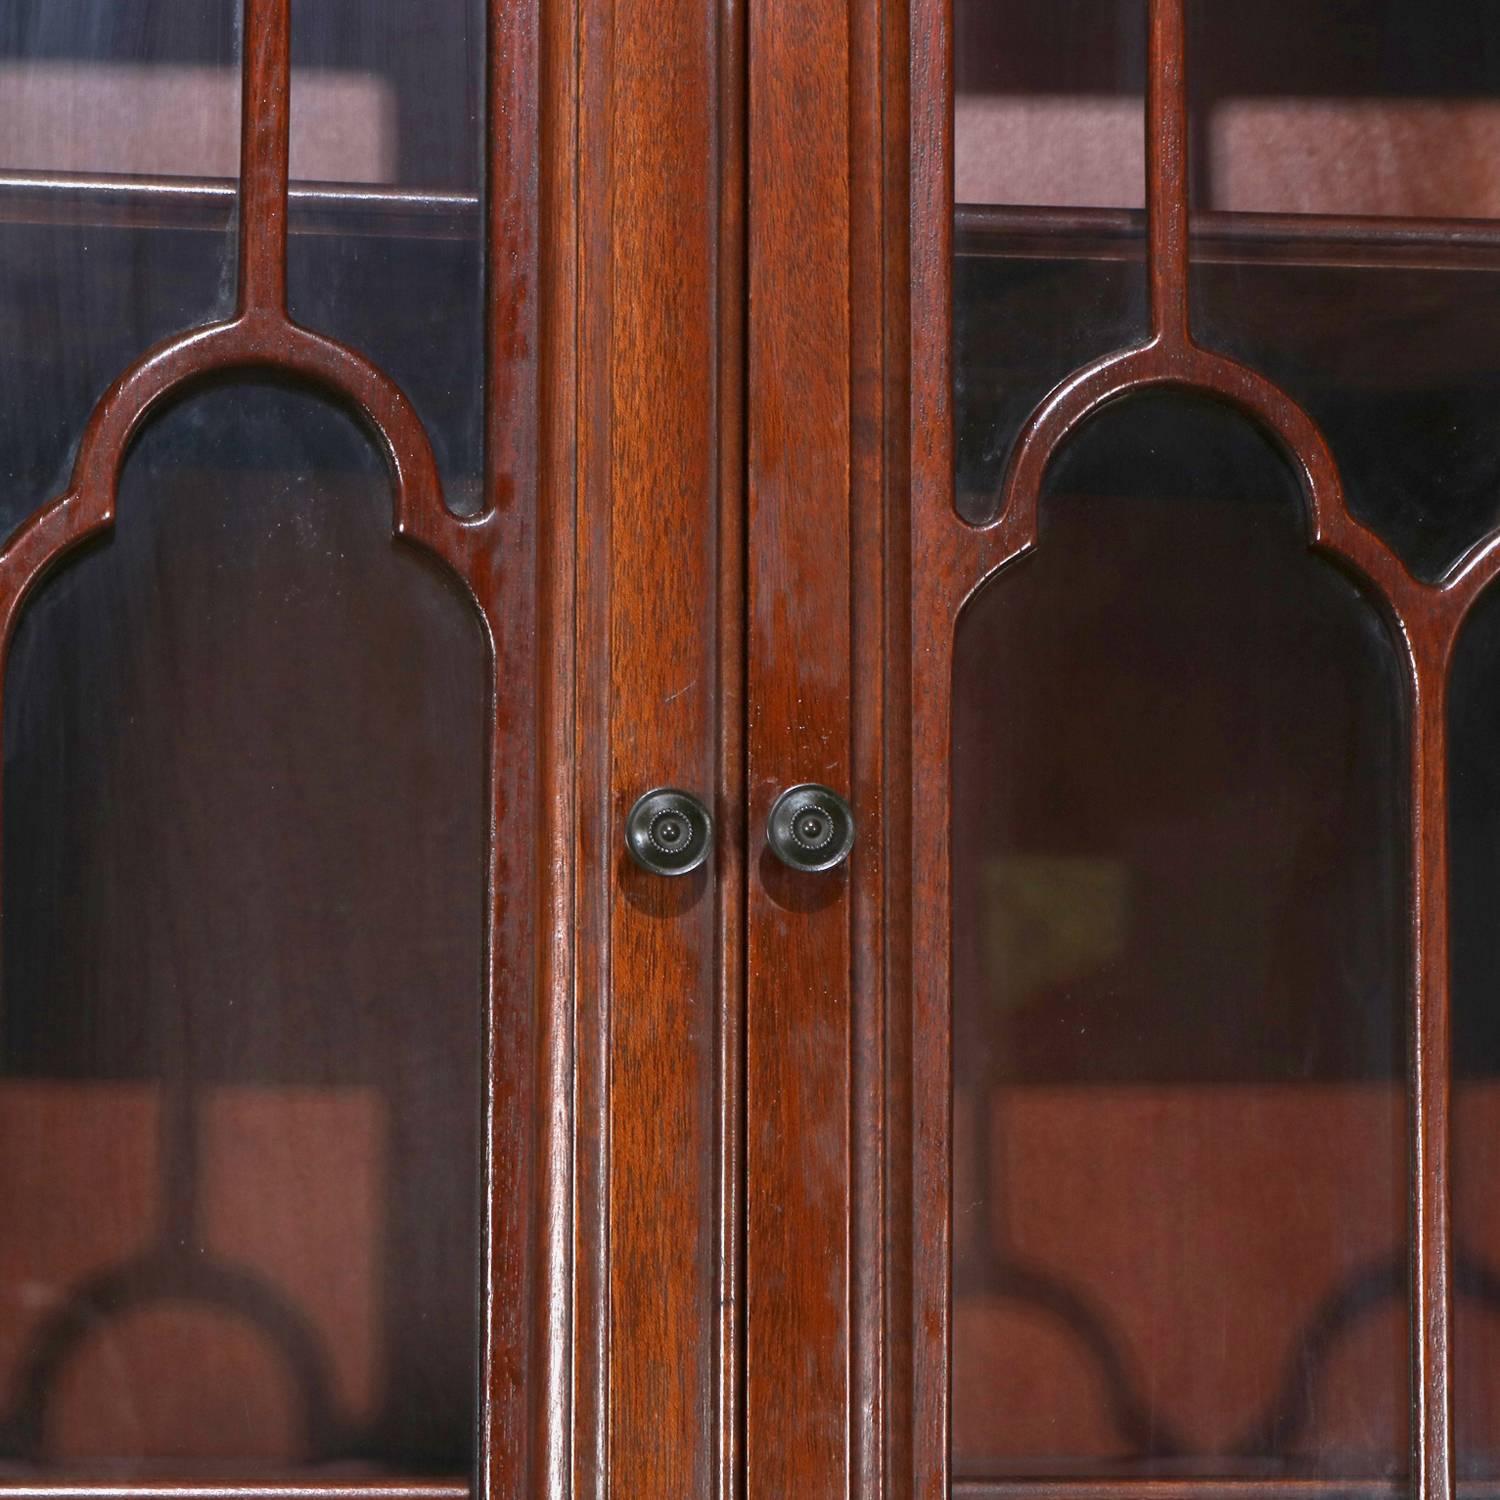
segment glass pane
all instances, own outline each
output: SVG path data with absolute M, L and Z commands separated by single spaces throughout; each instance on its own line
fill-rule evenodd
M 955 202 L 967 204 L 1139 207 L 1144 203 L 1143 103 L 1145 72 L 1145 8 L 1141 0 L 1019 0 L 999 6 L 991 0 L 957 0 L 954 11 L 955 125 Z
M 1500 925 L 1495 918 L 1500 886 L 1500 594 L 1492 590 L 1479 601 L 1460 639 L 1450 689 L 1450 775 L 1454 1092 L 1452 1184 L 1455 1250 L 1454 1299 L 1454 1412 L 1459 1474 L 1492 1479 L 1500 1474 L 1500 1218 L 1494 1186 L 1500 1167 Z
M 1390 1476 L 1403 1468 L 1406 1443 L 1403 676 L 1381 620 L 1344 577 L 1311 554 L 1291 473 L 1258 434 L 1226 410 L 1185 396 L 1127 400 L 1096 418 L 1057 459 L 1042 501 L 1039 549 L 987 584 L 959 622 L 954 673 L 954 1476 L 977 1480 L 1031 1475 Z
M 1500 217 L 1500 176 L 1493 167 L 1500 147 L 1500 13 L 1490 0 L 1446 0 L 1437 4 L 1413 4 L 1408 0 L 1346 0 L 1316 5 L 1300 0 L 1265 0 L 1251 11 L 1206 0 L 1189 0 L 1193 23 L 1189 72 L 1198 156 L 1193 174 L 1197 203 L 1205 208 L 1254 213 L 1475 218 Z
M 239 139 L 238 0 L 15 0 L 0 9 L 0 383 L 0 539 L 64 486 L 74 448 L 94 403 L 132 361 L 159 339 L 230 311 L 234 278 L 230 193 L 169 213 L 147 208 L 119 173 L 234 175 Z
M 956 505 L 972 521 L 992 515 L 1013 442 L 1025 417 L 1049 389 L 1077 366 L 1144 335 L 1146 295 L 1140 215 L 1109 211 L 1139 207 L 1144 201 L 1145 0 L 1031 0 L 1001 6 L 989 0 L 955 0 L 955 265 L 954 272 L 955 418 L 959 433 Z
M 1252 10 L 1192 0 L 1188 71 L 1193 113 L 1193 187 L 1198 207 L 1229 212 L 1198 221 L 1193 289 L 1195 328 L 1202 342 L 1255 365 L 1306 407 L 1326 433 L 1344 474 L 1352 509 L 1426 578 L 1436 578 L 1500 520 L 1500 454 L 1491 417 L 1500 388 L 1492 352 L 1500 332 L 1500 226 L 1484 221 L 1500 214 L 1500 8 L 1484 0 L 1418 6 L 1393 0 L 1343 0 L 1336 6 L 1276 0 Z
M 196 394 L 151 425 L 126 465 L 115 532 L 47 580 L 25 609 L 9 655 L 4 713 L 3 1022 L 0 1026 L 0 1455 L 24 1473 L 97 1466 L 135 1475 L 189 1460 L 234 1460 L 233 1475 L 310 1464 L 464 1473 L 473 1454 L 489 655 L 468 596 L 421 553 L 392 541 L 389 481 L 370 444 L 348 417 L 308 395 L 241 383 Z
M 231 178 L 238 170 L 240 93 L 237 58 L 240 5 L 226 0 L 9 0 L 0 19 L 0 167 L 38 172 Z
M 305 190 L 294 193 L 290 211 L 288 302 L 296 320 L 353 346 L 392 377 L 412 401 L 433 442 L 449 503 L 456 511 L 475 512 L 481 507 L 483 316 L 481 186 L 483 146 L 484 0 L 425 6 L 394 0 L 320 0 L 293 5 L 292 176 Z M 332 190 L 309 190 L 308 182 L 333 182 Z

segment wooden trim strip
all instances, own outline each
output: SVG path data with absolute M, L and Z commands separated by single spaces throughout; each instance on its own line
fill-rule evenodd
M 0 1492 L 10 1500 L 470 1500 L 473 1490 L 467 1481 L 369 1478 L 360 1480 L 214 1483 L 197 1480 L 116 1482 L 33 1482 L 0 1486 Z
M 739 468 L 724 416 L 739 417 L 738 291 L 726 309 L 723 289 L 738 282 L 722 247 L 740 212 L 726 152 L 737 135 L 719 117 L 738 62 L 723 0 L 584 0 L 579 7 L 578 489 L 575 762 L 578 790 L 576 965 L 579 1027 L 579 1295 L 583 1308 L 576 1365 L 574 1486 L 579 1500 L 611 1494 L 713 1495 L 738 1460 L 718 1428 L 738 1389 L 717 1374 L 717 1360 L 735 1351 L 737 1307 L 721 1300 L 737 1283 L 733 1229 L 739 1209 L 723 1165 L 737 1158 L 738 1105 L 732 1092 L 738 1043 L 738 904 L 730 895 L 744 856 L 738 842 L 736 739 L 738 640 L 719 637 L 741 608 L 739 548 L 723 485 Z M 713 865 L 672 880 L 637 867 L 622 847 L 623 820 L 638 795 L 659 785 L 679 785 L 713 804 L 718 823 Z
M 812 0 L 798 7 L 795 25 L 775 0 L 752 0 L 748 7 L 750 155 L 747 660 L 749 808 L 746 1037 L 746 1494 L 749 1500 L 830 1500 L 854 1492 L 852 1299 L 857 1295 L 852 1252 L 854 1002 L 856 894 L 879 866 L 878 841 L 869 835 L 878 791 L 857 762 L 855 700 L 868 686 L 857 679 L 853 618 L 855 504 L 879 507 L 864 449 L 875 430 L 864 427 L 870 328 L 854 311 L 879 312 L 879 285 L 855 274 L 871 275 L 868 241 L 857 242 L 856 143 L 869 127 L 853 113 L 859 0 Z M 781 864 L 765 840 L 766 816 L 781 791 L 802 782 L 823 782 L 851 800 L 860 832 L 847 863 L 823 874 L 798 873 Z
M 289 174 L 290 104 L 290 0 L 244 0 L 243 46 L 238 291 L 238 311 L 286 311 L 287 194 Z
M 741 1494 L 743 1466 L 745 1254 L 745 1052 L 747 861 L 748 836 L 745 749 L 747 727 L 745 416 L 746 411 L 747 85 L 746 15 L 742 0 L 717 0 L 718 95 L 717 138 L 718 282 L 717 289 L 718 605 L 718 777 L 715 815 L 719 826 L 717 963 L 718 1099 L 716 1233 L 718 1252 L 718 1309 L 714 1366 L 717 1461 L 715 1500 L 733 1500 Z
M 1183 4 L 1152 0 L 1149 12 L 1149 59 L 1147 91 L 1146 183 L 1150 325 L 1154 338 L 1166 346 L 1181 347 L 1189 342 L 1188 142 L 1188 117 Z
M 1396 1479 L 1351 1479 L 1327 1478 L 1161 1479 L 1121 1477 L 1101 1480 L 1049 1478 L 993 1480 L 955 1480 L 951 1500 L 1397 1500 L 1411 1491 L 1407 1481 Z M 1457 1493 L 1460 1500 L 1496 1500 L 1500 1495 L 1500 1481 L 1459 1482 Z
M 64 1481 L 6 1484 L 0 1491 L 9 1500 L 469 1500 L 474 1491 L 466 1480 L 401 1480 L 373 1478 L 364 1480 L 213 1483 L 192 1480 L 89 1483 Z

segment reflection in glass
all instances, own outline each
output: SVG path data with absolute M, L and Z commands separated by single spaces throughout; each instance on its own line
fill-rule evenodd
M 1195 147 L 1194 200 L 1199 208 L 1258 213 L 1477 219 L 1500 217 L 1500 176 L 1493 168 L 1500 141 L 1500 13 L 1490 0 L 1451 0 L 1414 6 L 1405 0 L 1340 0 L 1335 4 L 1308 4 L 1303 0 L 1264 0 L 1253 9 L 1189 0 L 1189 86 Z
M 1088 210 L 1140 207 L 1144 200 L 1144 114 L 1146 11 L 1144 0 L 1033 0 L 1001 6 L 986 0 L 957 0 L 954 9 L 955 149 L 954 384 L 958 463 L 956 501 L 961 514 L 975 521 L 992 515 L 1007 461 L 1023 419 L 1049 389 L 1077 366 L 1143 336 L 1146 319 L 1146 288 L 1141 238 L 1127 222 L 1102 250 Z
M 99 397 L 152 343 L 231 311 L 234 281 L 232 228 L 227 203 L 210 215 L 144 215 L 110 206 L 109 195 L 55 174 L 162 173 L 236 172 L 239 135 L 239 0 L 14 0 L 0 7 L 0 438 L 0 539 L 63 487 L 80 432 Z M 47 172 L 53 179 L 45 190 L 27 185 L 25 172 Z
M 116 530 L 48 578 L 25 609 L 10 653 L 4 699 L 3 988 L 0 1031 L 0 1458 L 27 1465 L 145 1465 L 203 1457 L 283 1466 L 318 1460 L 463 1473 L 472 1455 L 476 1331 L 479 1069 L 483 966 L 487 650 L 467 594 L 423 555 L 392 540 L 389 481 L 369 442 L 340 411 L 268 384 L 238 384 L 193 395 L 149 427 L 125 467 Z
M 1146 10 L 1143 0 L 1020 0 L 1000 6 L 989 0 L 957 0 L 954 9 L 955 151 L 955 202 L 967 204 L 1138 207 L 1144 203 L 1143 99 L 1145 83 Z
M 202 177 L 235 175 L 238 165 L 240 97 L 237 59 L 241 0 L 9 0 L 0 12 L 0 171 Z
M 1500 232 L 1500 172 L 1500 8 L 1485 0 L 1413 6 L 1396 0 L 1342 0 L 1334 6 L 1275 0 L 1250 9 L 1192 0 L 1188 53 L 1195 207 L 1229 213 L 1200 221 L 1194 249 L 1194 326 L 1202 343 L 1251 363 L 1305 407 L 1327 435 L 1346 482 L 1351 509 L 1425 578 L 1437 578 L 1500 520 L 1500 454 L 1491 417 L 1500 390 L 1493 353 L 1500 330 Z
M 1386 1476 L 1402 1470 L 1406 1444 L 1403 677 L 1382 623 L 1350 583 L 1308 550 L 1298 494 L 1286 466 L 1240 418 L 1196 399 L 1160 396 L 1131 399 L 1096 418 L 1058 457 L 1041 504 L 1039 548 L 986 585 L 959 622 L 954 677 L 954 1194 L 953 1447 L 956 1478 L 1082 1474 Z
M 292 197 L 287 294 L 294 318 L 352 346 L 395 380 L 415 407 L 433 443 L 448 502 L 461 513 L 479 510 L 483 421 L 483 220 L 480 208 L 483 144 L 484 0 L 463 0 L 440 6 L 416 6 L 391 0 L 321 0 L 292 7 L 291 167 L 293 178 L 386 185 L 383 201 Z M 329 108 L 325 98 L 335 86 L 357 97 L 363 108 Z M 315 150 L 331 159 L 313 171 Z

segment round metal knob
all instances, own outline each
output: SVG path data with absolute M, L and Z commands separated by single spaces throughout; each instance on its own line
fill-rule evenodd
M 854 843 L 855 829 L 853 812 L 844 798 L 826 786 L 809 783 L 789 788 L 778 797 L 770 812 L 767 835 L 771 848 L 786 865 L 799 871 L 818 872 L 834 868 L 846 859 Z
M 712 843 L 712 819 L 705 805 L 691 794 L 676 788 L 658 788 L 642 796 L 631 809 L 626 822 L 626 840 L 629 851 L 638 864 L 656 874 L 667 876 L 685 875 L 699 867 L 707 857 Z

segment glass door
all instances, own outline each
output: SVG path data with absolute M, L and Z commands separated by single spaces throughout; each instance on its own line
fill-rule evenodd
M 524 1378 L 536 1342 L 535 1069 L 541 1066 L 531 985 L 530 726 L 531 572 L 534 395 L 523 382 L 535 345 L 535 61 L 524 52 L 533 8 L 254 0 L 49 0 L 7 6 L 0 41 L 0 648 L 3 652 L 3 985 L 0 996 L 0 1492 L 173 1491 L 422 1494 L 519 1493 L 540 1384 Z M 494 152 L 487 120 L 503 107 L 510 132 Z
M 913 8 L 912 408 L 945 414 L 913 444 L 913 1011 L 911 1017 L 912 1474 L 922 1496 L 1339 1493 L 1483 1494 L 1495 1475 L 1498 1241 L 1488 1192 L 1494 1058 L 1495 592 L 1500 512 L 1493 406 L 1500 21 L 1485 4 L 1223 7 L 1196 0 L 958 0 Z

